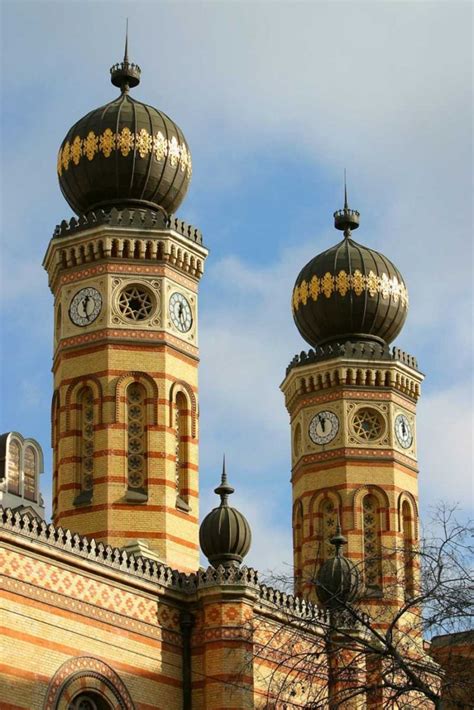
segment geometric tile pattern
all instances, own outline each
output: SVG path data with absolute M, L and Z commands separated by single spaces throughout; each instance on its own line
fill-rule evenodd
M 76 600 L 90 603 L 107 610 L 134 618 L 146 623 L 156 625 L 157 621 L 157 603 L 152 600 L 138 594 L 133 594 L 80 574 L 76 574 L 44 562 L 16 554 L 8 550 L 4 550 L 4 554 L 0 558 L 0 569 L 5 575 L 57 593 L 66 595 L 71 600 Z

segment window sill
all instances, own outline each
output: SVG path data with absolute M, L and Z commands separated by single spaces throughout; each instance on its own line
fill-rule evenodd
M 128 502 L 136 504 L 142 504 L 148 502 L 148 496 L 145 489 L 127 489 L 126 493 L 125 498 Z
M 182 498 L 178 495 L 176 499 L 176 508 L 181 511 L 187 513 L 191 511 L 191 508 L 187 502 Z
M 75 498 L 72 505 L 76 506 L 89 505 L 92 501 L 93 493 L 92 489 L 87 491 L 81 491 Z

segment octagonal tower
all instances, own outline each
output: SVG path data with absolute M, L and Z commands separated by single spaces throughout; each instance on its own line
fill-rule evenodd
M 120 96 L 76 122 L 63 139 L 58 156 L 58 176 L 61 190 L 78 217 L 57 226 L 44 260 L 54 298 L 54 393 L 52 407 L 53 451 L 53 517 L 55 523 L 105 543 L 153 556 L 186 572 L 198 568 L 198 287 L 207 254 L 200 232 L 172 215 L 184 197 L 191 177 L 191 154 L 180 128 L 164 113 L 130 97 L 129 90 L 140 82 L 140 68 L 129 62 L 127 49 L 122 63 L 111 68 L 111 80 L 120 90 Z
M 412 553 L 418 537 L 418 474 L 416 444 L 416 406 L 423 377 L 413 357 L 389 345 L 401 330 L 407 314 L 408 293 L 400 272 L 385 256 L 354 241 L 351 232 L 359 226 L 359 213 L 348 208 L 346 192 L 345 207 L 334 215 L 336 228 L 345 233 L 342 241 L 313 259 L 302 269 L 294 287 L 292 305 L 295 324 L 313 348 L 295 357 L 289 366 L 281 387 L 290 416 L 292 469 L 294 561 L 296 592 L 315 598 L 314 581 L 320 567 L 335 552 L 331 542 L 339 519 L 348 543 L 346 556 L 357 565 L 362 581 L 362 594 L 367 603 L 398 604 L 401 596 L 413 593 L 416 580 L 416 567 Z

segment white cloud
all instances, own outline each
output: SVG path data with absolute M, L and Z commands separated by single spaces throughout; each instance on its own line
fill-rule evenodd
M 294 353 L 306 347 L 293 325 L 288 304 L 293 282 L 303 263 L 337 238 L 328 225 L 343 167 L 348 166 L 351 198 L 363 214 L 359 240 L 384 252 L 400 267 L 410 290 L 410 314 L 399 344 L 417 356 L 429 379 L 420 406 L 419 437 L 423 495 L 430 500 L 451 493 L 466 497 L 471 459 L 466 383 L 470 359 L 472 255 L 470 24 L 471 8 L 468 3 L 338 3 L 334 2 L 162 3 L 158 11 L 148 2 L 119 3 L 124 12 L 111 19 L 109 3 L 89 3 L 96 21 L 91 25 L 88 13 L 77 14 L 76 3 L 45 2 L 28 5 L 28 23 L 21 3 L 7 3 L 4 15 L 4 51 L 15 71 L 5 74 L 4 168 L 2 225 L 10 248 L 3 253 L 9 323 L 5 377 L 22 381 L 26 347 L 29 365 L 42 373 L 44 390 L 50 389 L 51 304 L 40 262 L 54 224 L 71 213 L 60 196 L 54 171 L 56 150 L 68 127 L 92 107 L 115 95 L 108 85 L 107 68 L 121 56 L 122 18 L 130 14 L 130 56 L 143 67 L 143 82 L 133 95 L 163 109 L 182 125 L 195 157 L 194 187 L 180 214 L 203 227 L 212 220 L 220 229 L 205 235 L 211 250 L 217 243 L 223 258 L 211 257 L 201 288 L 201 443 L 203 508 L 223 451 L 227 451 L 231 478 L 254 527 L 254 565 L 275 568 L 278 549 L 288 548 L 291 503 L 288 420 L 278 386 Z M 259 165 L 265 165 L 269 183 L 280 160 L 292 164 L 280 187 L 281 197 L 257 235 L 251 220 L 244 231 L 222 209 L 221 202 L 251 203 L 256 213 L 260 208 L 253 194 L 245 191 Z M 327 235 L 314 228 L 309 209 L 301 230 L 298 196 L 288 201 L 286 186 L 296 186 L 307 206 L 314 197 L 314 219 L 327 214 Z M 276 252 L 272 240 L 282 214 L 291 215 L 285 251 Z M 264 242 L 268 256 L 265 267 L 253 263 L 255 239 Z M 249 256 L 245 262 L 235 256 L 233 245 L 238 242 Z M 10 417 L 16 406 L 13 396 L 4 411 Z M 48 421 L 48 409 L 41 408 L 37 418 Z M 314 185 L 305 176 L 314 168 Z M 53 28 L 54 42 L 45 43 Z M 110 28 L 105 42 L 103 24 Z
M 458 383 L 421 396 L 418 408 L 417 425 L 417 435 L 420 465 L 420 501 L 424 510 L 441 500 L 450 503 L 459 503 L 466 512 L 474 508 L 473 431 L 474 431 L 472 390 L 463 383 Z

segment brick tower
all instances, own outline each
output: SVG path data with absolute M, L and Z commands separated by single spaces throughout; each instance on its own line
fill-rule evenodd
M 314 580 L 319 567 L 335 551 L 329 541 L 336 531 L 338 517 L 348 542 L 345 554 L 359 567 L 364 583 L 364 596 L 368 604 L 399 604 L 400 597 L 413 591 L 417 573 L 412 553 L 416 546 L 418 521 L 418 498 L 416 446 L 416 406 L 422 378 L 415 359 L 389 344 L 399 333 L 405 320 L 408 304 L 406 287 L 398 270 L 385 256 L 354 242 L 351 232 L 359 226 L 359 213 L 348 208 L 346 195 L 345 208 L 335 213 L 335 226 L 344 232 L 344 240 L 308 262 L 297 278 L 292 301 L 295 322 L 302 335 L 314 348 L 295 357 L 289 366 L 282 387 L 291 423 L 294 558 L 296 591 L 314 598 Z
M 70 129 L 61 146 L 58 158 L 58 177 L 63 194 L 78 216 L 56 228 L 44 260 L 54 298 L 54 393 L 52 407 L 53 453 L 53 522 L 113 546 L 127 546 L 187 572 L 198 568 L 198 286 L 207 254 L 199 231 L 172 216 L 184 197 L 191 177 L 191 155 L 181 130 L 167 115 L 130 97 L 129 90 L 140 82 L 140 68 L 128 61 L 127 50 L 123 62 L 111 68 L 112 83 L 120 89 L 120 97 L 83 117 Z

